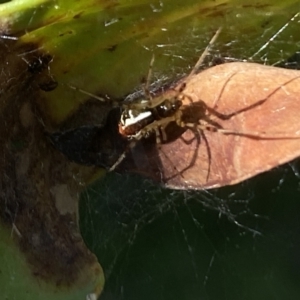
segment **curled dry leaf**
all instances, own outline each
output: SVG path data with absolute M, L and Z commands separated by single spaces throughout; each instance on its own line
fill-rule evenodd
M 300 153 L 300 123 L 299 119 L 300 105 L 300 72 L 251 63 L 227 63 L 210 68 L 198 74 L 188 78 L 180 95 L 186 108 L 184 112 L 186 122 L 193 119 L 192 114 L 201 115 L 198 130 L 186 129 L 175 135 L 172 141 L 159 145 L 145 139 L 135 150 L 133 154 L 134 167 L 128 167 L 132 171 L 142 173 L 147 175 L 171 188 L 184 189 L 194 189 L 211 188 L 235 184 L 296 158 Z M 182 84 L 182 80 L 176 87 L 165 92 L 166 97 L 173 96 Z M 167 129 L 168 139 L 173 132 Z

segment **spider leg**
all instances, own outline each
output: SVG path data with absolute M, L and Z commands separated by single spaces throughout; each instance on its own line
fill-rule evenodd
M 119 157 L 115 163 L 108 169 L 108 172 L 114 171 L 121 163 L 126 157 L 126 155 L 129 150 L 130 149 L 134 147 L 135 147 L 137 141 L 136 140 L 132 140 L 123 152 Z
M 293 77 L 295 78 L 290 79 L 272 91 L 269 95 L 264 98 L 257 101 L 252 104 L 247 106 L 232 113 L 228 114 L 223 114 L 219 112 L 216 110 L 217 104 L 218 103 L 215 104 L 213 108 L 206 106 L 206 110 L 207 109 L 209 113 L 218 118 L 223 120 L 227 120 L 235 116 L 248 111 L 249 110 L 254 109 L 254 108 L 264 104 L 271 97 L 283 87 L 296 80 L 300 78 L 300 76 Z M 223 88 L 222 89 L 218 98 L 219 99 L 220 99 L 228 82 L 231 80 L 234 75 L 239 74 L 237 73 L 233 73 L 226 81 Z
M 226 135 L 231 135 L 242 136 L 247 137 L 253 139 L 276 140 L 283 139 L 300 139 L 300 133 L 293 135 L 287 135 L 286 133 L 278 132 L 266 133 L 268 132 L 260 131 L 234 130 L 223 128 L 216 127 L 211 125 L 202 125 L 206 128 L 205 129 L 210 131 L 219 132 Z
M 193 138 L 189 139 L 189 140 L 182 137 L 182 136 L 178 137 L 186 144 L 189 145 L 194 141 L 196 137 L 194 136 Z
M 208 141 L 204 133 L 205 128 L 207 131 L 207 127 L 206 125 L 191 123 L 186 123 L 182 121 L 180 126 L 191 129 L 195 134 L 194 138 L 190 141 L 192 142 L 196 137 L 197 143 L 197 149 L 195 149 L 192 159 L 189 165 L 183 169 L 180 173 L 183 177 L 182 173 L 190 168 L 195 163 L 198 154 L 197 151 L 200 144 L 200 137 L 199 139 L 200 135 L 204 141 L 207 150 L 208 160 L 208 167 L 206 179 L 208 181 L 210 175 L 211 161 L 211 153 Z
M 166 136 L 164 131 L 162 128 L 160 132 L 160 128 L 159 127 L 155 127 L 154 129 L 156 137 L 156 142 L 157 144 L 161 144 L 162 140 L 165 140 Z M 162 134 L 162 138 L 161 140 L 161 136 Z
M 186 83 L 190 77 L 196 74 L 199 68 L 203 62 L 205 58 L 208 54 L 212 46 L 215 42 L 219 35 L 222 29 L 222 27 L 220 27 L 216 32 L 205 49 L 201 55 L 190 73 L 180 85 L 178 89 L 174 89 L 177 93 L 174 98 L 178 98 L 179 95 L 183 94 L 183 96 L 187 98 L 191 103 L 193 102 L 191 98 L 187 95 L 183 93 L 184 90 L 186 86 Z
M 210 177 L 211 165 L 211 158 L 212 158 L 210 149 L 208 141 L 203 130 L 202 131 L 201 129 L 200 134 L 203 139 L 207 150 L 208 160 L 208 168 L 207 173 L 206 180 L 208 183 L 209 175 Z
M 84 90 L 68 84 L 67 86 L 72 89 L 86 95 L 91 97 L 92 98 L 100 101 L 105 103 L 110 102 L 112 102 L 115 106 L 116 104 L 116 103 L 111 101 L 110 99 L 107 99 L 96 95 Z
M 220 27 L 216 32 L 203 52 L 199 58 L 197 62 L 194 67 L 190 73 L 187 78 L 191 77 L 192 76 L 197 73 L 198 69 L 203 62 L 205 58 L 208 54 L 212 46 L 215 42 L 219 35 L 222 29 L 222 27 Z
M 146 80 L 146 82 L 143 89 L 144 89 L 144 91 L 145 97 L 151 100 L 152 100 L 152 99 L 149 89 L 150 82 L 152 74 L 152 70 L 155 59 L 155 57 L 153 53 L 152 58 L 150 62 L 148 74 Z
M 198 155 L 198 150 L 200 143 L 200 138 L 199 131 L 197 130 L 195 130 L 195 126 L 194 126 L 191 128 L 184 126 L 184 128 L 187 128 L 192 130 L 195 135 L 192 141 L 196 140 L 196 149 L 195 149 L 191 159 L 187 166 L 185 166 L 182 170 L 178 170 L 177 168 L 169 158 L 169 157 L 164 154 L 168 160 L 172 162 L 173 167 L 176 172 L 177 173 L 173 175 L 166 179 L 167 180 L 169 180 L 179 175 L 180 177 L 184 178 L 184 172 L 186 171 L 194 165 L 197 159 Z M 183 141 L 186 141 L 183 139 L 182 137 Z

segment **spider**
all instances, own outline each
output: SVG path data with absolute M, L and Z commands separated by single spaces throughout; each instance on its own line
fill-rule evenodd
M 149 85 L 154 59 L 154 55 L 149 65 L 149 70 L 144 89 L 144 98 L 140 98 L 128 103 L 119 104 L 115 102 L 113 105 L 121 107 L 121 114 L 118 126 L 119 134 L 129 141 L 129 144 L 113 165 L 109 168 L 109 172 L 115 170 L 124 159 L 129 149 L 135 146 L 138 141 L 149 138 L 151 136 L 155 136 L 157 144 L 166 143 L 170 141 L 170 137 L 166 132 L 166 128 L 170 125 L 174 125 L 183 131 L 189 129 L 194 132 L 199 140 L 199 133 L 203 138 L 207 148 L 209 159 L 210 157 L 209 148 L 202 130 L 217 131 L 226 134 L 240 135 L 252 138 L 259 138 L 272 139 L 275 137 L 269 137 L 263 132 L 239 132 L 222 128 L 215 120 L 219 118 L 224 120 L 229 119 L 234 115 L 238 114 L 252 108 L 252 106 L 246 108 L 227 116 L 219 113 L 212 108 L 210 108 L 201 100 L 196 103 L 189 99 L 189 96 L 184 94 L 184 90 L 189 79 L 196 74 L 200 66 L 203 62 L 213 44 L 219 35 L 221 28 L 219 28 L 207 46 L 190 73 L 185 79 L 174 88 L 156 97 L 152 97 L 149 91 Z M 72 88 L 99 100 L 104 101 L 108 101 L 80 89 L 70 86 Z M 183 104 L 183 99 L 187 99 L 192 103 L 189 105 Z M 261 105 L 266 99 L 257 102 L 254 106 Z
M 184 117 L 184 112 L 187 108 L 187 106 L 183 105 L 182 98 L 184 97 L 183 93 L 185 86 L 185 81 L 195 74 L 207 55 L 211 47 L 217 38 L 222 28 L 219 28 L 212 38 L 190 73 L 186 78 L 184 82 L 180 85 L 178 90 L 173 89 L 173 95 L 169 96 L 161 95 L 157 97 L 153 98 L 148 90 L 154 59 L 153 55 L 150 65 L 145 87 L 144 88 L 144 93 L 149 99 L 138 99 L 128 104 L 124 104 L 119 123 L 119 133 L 124 137 L 131 141 L 129 147 L 133 147 L 139 140 L 150 137 L 153 134 L 155 134 L 157 145 L 168 141 L 168 137 L 165 129 L 169 124 L 174 123 L 179 127 L 185 129 L 189 128 L 194 129 L 198 126 L 199 117 L 191 122 L 187 122 Z M 126 149 L 120 157 L 108 171 L 112 171 L 125 159 L 127 149 Z
M 129 103 L 122 112 L 119 127 L 120 134 L 130 139 L 134 139 L 139 140 L 146 137 L 147 138 L 152 132 L 156 132 L 156 137 L 157 143 L 165 142 L 167 139 L 164 129 L 169 123 L 174 122 L 181 127 L 188 127 L 192 124 L 186 124 L 182 118 L 182 109 L 184 108 L 181 95 L 185 87 L 185 81 L 195 74 L 207 55 L 211 47 L 217 38 L 222 28 L 219 28 L 207 46 L 194 67 L 183 83 L 179 87 L 178 91 L 174 90 L 174 95 L 167 97 L 163 94 L 155 98 L 152 97 L 148 89 L 151 75 L 152 68 L 154 61 L 154 55 L 152 58 L 144 91 L 145 96 L 148 96 L 148 100 L 138 100 L 132 103 Z
M 129 103 L 123 103 L 122 105 L 113 102 L 113 107 L 121 107 L 121 114 L 118 129 L 120 135 L 130 141 L 129 145 L 116 161 L 109 169 L 109 171 L 115 170 L 124 159 L 129 148 L 134 147 L 137 141 L 147 138 L 154 134 L 155 134 L 157 144 L 168 142 L 168 137 L 165 130 L 169 124 L 174 123 L 179 127 L 184 129 L 191 128 L 195 128 L 197 121 L 187 122 L 184 117 L 184 111 L 188 108 L 182 102 L 184 87 L 185 89 L 185 81 L 195 74 L 207 55 L 211 47 L 214 43 L 222 29 L 220 27 L 214 35 L 207 46 L 190 73 L 186 78 L 184 82 L 180 85 L 178 90 L 173 90 L 173 96 L 166 96 L 163 94 L 157 97 L 152 97 L 149 91 L 149 87 L 154 61 L 154 55 L 152 58 L 150 63 L 148 75 L 146 79 L 146 83 L 144 87 L 144 94 L 146 99 L 137 99 Z M 102 98 L 79 88 L 69 85 L 69 87 L 91 97 L 99 100 L 102 102 L 107 102 L 107 99 Z

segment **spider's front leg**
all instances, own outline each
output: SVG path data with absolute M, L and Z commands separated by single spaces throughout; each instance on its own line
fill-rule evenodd
M 159 120 L 154 121 L 146 126 L 142 128 L 142 129 L 132 136 L 133 139 L 140 140 L 144 138 L 148 138 L 152 133 L 156 133 L 156 139 L 157 143 L 159 143 L 167 141 L 167 136 L 165 132 L 165 129 L 170 123 L 175 122 L 177 123 L 176 116 L 176 114 L 173 115 Z

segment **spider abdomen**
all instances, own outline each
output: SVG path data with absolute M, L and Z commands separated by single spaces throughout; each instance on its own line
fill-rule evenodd
M 149 110 L 143 111 L 141 112 L 130 109 L 129 109 L 122 112 L 119 124 L 119 133 L 124 136 L 126 137 L 130 137 L 138 132 L 146 126 L 154 121 L 153 113 Z

